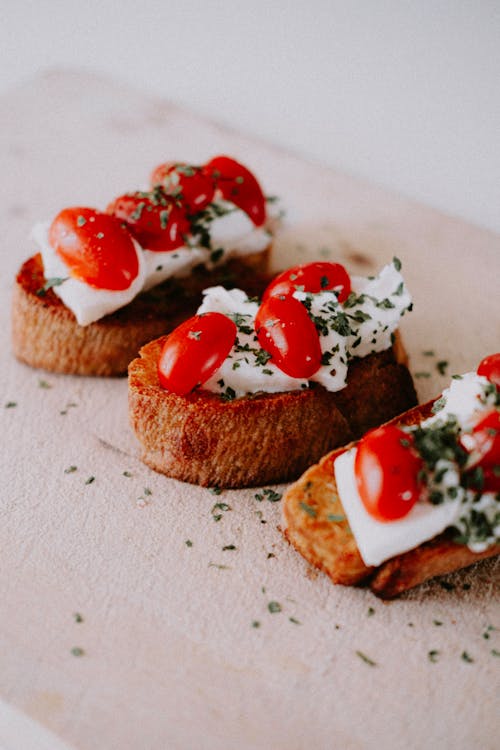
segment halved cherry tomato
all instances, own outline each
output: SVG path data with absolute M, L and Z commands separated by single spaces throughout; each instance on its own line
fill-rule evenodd
M 217 188 L 225 199 L 233 203 L 245 212 L 256 226 L 262 226 L 266 220 L 266 204 L 263 192 L 255 176 L 244 166 L 232 158 L 225 156 L 219 156 L 210 160 L 204 167 L 204 172 L 214 180 Z
M 107 212 L 112 214 L 126 223 L 128 229 L 143 248 L 157 252 L 165 252 L 174 250 L 185 244 L 184 236 L 190 232 L 190 226 L 185 210 L 171 197 L 166 195 L 160 187 L 148 192 L 137 191 L 117 197 L 107 208 Z
M 423 464 L 422 459 L 413 451 L 413 437 L 395 425 L 387 425 L 368 432 L 358 443 L 355 461 L 355 469 L 356 481 L 360 497 L 368 513 L 377 520 L 385 522 L 399 519 L 407 515 L 419 497 L 420 491 L 418 476 Z
M 485 377 L 496 385 L 497 389 L 500 389 L 500 353 L 496 353 L 485 357 L 480 363 L 477 369 L 477 374 Z
M 209 312 L 190 318 L 179 326 L 167 337 L 158 362 L 158 375 L 162 387 L 178 395 L 185 395 L 208 380 L 222 364 L 234 344 L 238 328 L 227 316 L 217 312 Z
M 65 262 L 71 276 L 95 288 L 113 290 L 123 290 L 128 288 L 137 276 L 139 268 L 137 253 L 131 235 L 116 218 L 91 208 L 81 207 L 65 208 L 54 218 L 49 230 L 49 241 L 55 252 Z
M 256 315 L 255 328 L 260 346 L 271 355 L 271 360 L 275 365 L 289 376 L 299 378 L 309 378 L 317 371 L 321 363 L 321 349 L 317 330 L 306 309 L 299 301 L 292 297 L 284 299 L 276 297 L 269 297 L 260 307 Z
M 195 213 L 204 209 L 213 199 L 215 190 L 214 179 L 200 167 L 177 162 L 167 162 L 157 166 L 151 176 L 151 186 L 161 185 L 166 194 L 171 196 L 187 208 L 189 213 Z
M 289 297 L 297 290 L 314 293 L 326 290 L 335 290 L 339 302 L 345 302 L 351 291 L 351 284 L 349 275 L 341 264 L 328 262 L 314 262 L 306 264 L 298 265 L 281 272 L 268 286 L 263 295 L 264 301 L 271 296 Z
M 467 470 L 480 466 L 483 470 L 484 480 L 482 488 L 486 491 L 500 491 L 500 411 L 492 410 L 480 419 L 474 426 L 471 432 L 463 434 L 460 441 L 469 454 L 466 466 Z

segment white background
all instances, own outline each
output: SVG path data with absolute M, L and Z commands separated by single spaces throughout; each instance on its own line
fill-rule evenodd
M 495 231 L 500 231 L 500 0 L 259 0 L 85 0 L 0 0 L 0 95 L 42 70 L 59 66 L 80 67 L 107 74 L 267 140 L 378 183 Z

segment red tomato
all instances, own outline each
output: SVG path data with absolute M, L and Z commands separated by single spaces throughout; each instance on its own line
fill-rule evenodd
M 138 274 L 139 266 L 136 250 L 129 233 L 116 218 L 91 208 L 73 207 L 62 210 L 54 219 L 49 229 L 49 241 L 55 252 L 64 262 L 68 268 L 71 276 L 96 288 L 112 290 L 123 290 L 129 287 Z
M 219 156 L 212 159 L 205 165 L 204 170 L 214 181 L 223 198 L 233 203 L 245 212 L 256 226 L 262 226 L 266 220 L 266 204 L 263 192 L 256 178 L 247 168 L 230 157 L 224 156 Z
M 204 209 L 213 199 L 215 187 L 213 178 L 204 172 L 203 168 L 182 163 L 168 162 L 157 166 L 151 176 L 151 186 L 161 185 L 166 194 L 171 196 L 187 208 L 190 213 L 195 213 Z
M 210 312 L 190 318 L 179 326 L 167 337 L 158 362 L 158 375 L 162 387 L 178 395 L 185 395 L 208 380 L 221 365 L 229 353 L 235 341 L 237 330 L 236 325 L 226 316 L 217 312 Z
M 485 377 L 496 385 L 497 389 L 500 389 L 500 352 L 486 357 L 482 360 L 477 369 L 477 374 Z
M 495 467 L 483 467 L 483 479 L 482 490 L 486 492 L 500 493 L 500 466 L 498 465 Z
M 376 519 L 383 522 L 399 519 L 407 515 L 419 497 L 420 491 L 418 475 L 423 463 L 421 458 L 413 451 L 413 437 L 395 425 L 387 425 L 368 432 L 358 443 L 355 461 L 356 482 L 361 499 L 368 513 Z
M 156 187 L 153 191 L 129 193 L 118 197 L 108 206 L 107 211 L 126 223 L 129 230 L 142 247 L 149 250 L 161 252 L 172 251 L 185 244 L 184 236 L 190 233 L 190 226 L 185 210 L 171 197 L 166 195 L 160 187 Z
M 461 444 L 469 454 L 468 460 L 466 465 L 467 469 L 478 467 L 483 468 L 484 480 L 483 489 L 489 491 L 500 491 L 500 435 L 500 411 L 492 410 L 480 419 L 474 426 L 471 433 L 464 434 L 461 438 Z
M 309 316 L 306 309 L 299 301 L 292 297 L 285 299 L 270 296 L 260 307 L 256 315 L 255 328 L 260 346 L 271 355 L 271 360 L 275 365 L 289 376 L 299 378 L 309 378 L 317 371 L 321 363 L 321 351 L 318 333 L 313 322 Z
M 264 293 L 263 300 L 271 296 L 289 297 L 297 290 L 314 293 L 326 290 L 335 290 L 339 302 L 345 302 L 351 291 L 350 278 L 342 264 L 326 262 L 313 262 L 295 266 L 282 272 L 269 284 Z

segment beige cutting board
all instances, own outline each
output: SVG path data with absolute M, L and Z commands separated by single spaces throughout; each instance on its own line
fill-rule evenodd
M 366 591 L 337 587 L 311 570 L 278 534 L 279 504 L 256 500 L 256 490 L 226 491 L 221 496 L 156 475 L 139 462 L 137 444 L 127 425 L 126 380 L 64 377 L 31 370 L 12 359 L 9 341 L 9 299 L 16 268 L 34 250 L 28 236 L 33 221 L 50 217 L 67 204 L 105 205 L 112 196 L 145 183 L 151 167 L 168 158 L 202 161 L 222 151 L 236 156 L 256 170 L 267 192 L 280 195 L 289 213 L 274 252 L 274 267 L 315 258 L 336 258 L 353 271 L 369 273 L 398 255 L 414 298 L 414 313 L 404 320 L 403 332 L 415 374 L 421 400 L 437 394 L 447 381 L 436 368 L 437 360 L 449 361 L 448 374 L 474 368 L 483 355 L 500 350 L 500 237 L 271 146 L 258 142 L 171 105 L 85 73 L 55 72 L 32 81 L 1 99 L 1 340 L 0 673 L 0 697 L 79 750 L 248 749 L 493 748 L 498 737 L 497 706 L 500 640 L 498 569 L 492 561 L 447 578 L 447 589 L 435 582 L 387 605 Z M 230 506 L 216 523 L 212 506 L 219 501 Z M 279 602 L 282 611 L 270 612 L 269 602 Z

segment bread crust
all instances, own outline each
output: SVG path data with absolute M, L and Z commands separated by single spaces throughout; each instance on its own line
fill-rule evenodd
M 21 361 L 31 366 L 59 373 L 104 376 L 125 375 L 130 362 L 145 343 L 172 330 L 180 323 L 195 313 L 201 302 L 201 293 L 204 288 L 220 284 L 228 287 L 239 286 L 253 296 L 261 293 L 272 277 L 266 273 L 270 249 L 248 256 L 244 260 L 234 259 L 212 271 L 197 266 L 186 279 L 171 279 L 137 297 L 123 308 L 87 326 L 80 326 L 72 312 L 62 302 L 52 289 L 43 292 L 45 281 L 41 256 L 37 254 L 23 264 L 17 276 L 12 299 L 12 345 L 15 356 Z
M 352 443 L 339 450 L 333 451 L 323 457 L 318 464 L 310 467 L 300 479 L 288 488 L 282 500 L 282 508 L 285 524 L 283 532 L 287 539 L 307 561 L 327 574 L 334 583 L 346 585 L 367 584 L 376 595 L 385 599 L 391 599 L 429 579 L 455 571 L 500 553 L 500 545 L 495 545 L 481 553 L 474 553 L 467 546 L 453 542 L 450 533 L 446 532 L 412 550 L 390 559 L 377 568 L 369 567 L 364 564 L 349 526 L 338 494 L 332 465 L 339 454 L 352 447 Z M 430 416 L 434 400 L 414 408 L 390 421 L 395 424 L 410 425 L 418 423 Z
M 142 347 L 140 354 L 129 366 L 129 411 L 131 424 L 142 447 L 142 460 L 155 470 L 177 479 L 206 486 L 233 488 L 283 482 L 293 479 L 333 447 L 344 444 L 417 402 L 411 377 L 405 365 L 399 363 L 392 349 L 353 362 L 349 368 L 347 388 L 333 394 L 316 385 L 306 390 L 272 394 L 262 394 L 225 401 L 218 395 L 199 389 L 183 397 L 163 390 L 158 381 L 157 364 L 165 336 Z

